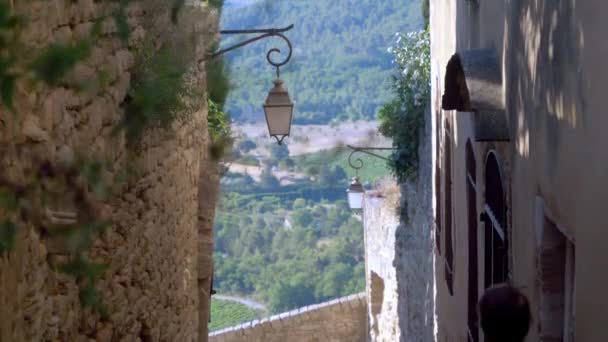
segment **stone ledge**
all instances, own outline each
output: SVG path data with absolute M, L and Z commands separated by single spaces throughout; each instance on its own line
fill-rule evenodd
M 359 335 L 358 328 L 365 332 L 365 322 L 356 322 L 366 315 L 357 315 L 358 311 L 366 312 L 366 293 L 362 292 L 345 297 L 334 299 L 327 302 L 311 305 L 258 320 L 248 322 L 235 326 L 216 331 L 209 334 L 209 342 L 238 341 L 245 341 L 252 337 L 259 338 L 263 341 L 278 341 L 285 337 L 289 337 L 298 340 L 298 330 L 302 330 L 302 336 L 310 333 L 311 329 L 322 328 L 326 325 L 336 327 L 329 330 L 324 329 L 326 334 L 333 333 L 337 340 L 358 340 L 361 336 L 349 336 L 349 334 Z

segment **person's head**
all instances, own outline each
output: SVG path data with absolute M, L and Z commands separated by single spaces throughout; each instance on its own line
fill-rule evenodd
M 480 301 L 480 314 L 481 326 L 487 341 L 494 342 L 520 342 L 524 341 L 530 326 L 531 316 L 529 303 L 526 297 L 518 290 L 509 285 L 501 285 L 487 289 Z

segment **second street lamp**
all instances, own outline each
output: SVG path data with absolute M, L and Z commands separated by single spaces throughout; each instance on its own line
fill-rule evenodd
M 363 208 L 363 202 L 365 191 L 362 184 L 360 182 L 358 176 L 353 177 L 352 181 L 349 186 L 347 190 L 347 196 L 348 202 L 350 209 L 355 210 L 359 210 Z
M 277 77 L 274 83 L 274 87 L 271 89 L 263 106 L 270 136 L 276 139 L 280 146 L 284 139 L 289 136 L 293 119 L 293 111 L 294 105 L 290 98 L 288 91 L 280 77 L 280 67 L 286 64 L 291 58 L 293 49 L 290 41 L 283 33 L 292 29 L 294 26 L 293 24 L 287 27 L 279 29 L 274 28 L 270 29 L 234 30 L 223 30 L 219 32 L 222 34 L 239 34 L 260 33 L 261 35 L 255 37 L 221 50 L 211 55 L 212 58 L 262 39 L 269 37 L 277 37 L 283 39 L 289 48 L 287 56 L 282 60 L 278 62 L 272 59 L 272 54 L 280 54 L 281 50 L 274 48 L 270 49 L 266 56 L 268 63 L 275 67 Z
M 359 210 L 363 209 L 363 205 L 365 194 L 365 190 L 359 179 L 359 171 L 364 165 L 363 161 L 360 157 L 353 160 L 354 153 L 363 153 L 389 162 L 389 159 L 379 154 L 370 151 L 385 151 L 394 150 L 394 148 L 384 147 L 356 147 L 349 145 L 346 146 L 352 150 L 348 158 L 348 162 L 351 168 L 355 169 L 356 175 L 352 180 L 347 190 L 348 202 L 350 209 L 355 210 Z

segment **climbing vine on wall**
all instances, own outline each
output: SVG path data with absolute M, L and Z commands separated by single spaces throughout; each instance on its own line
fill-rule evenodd
M 222 158 L 228 149 L 232 146 L 233 140 L 230 124 L 230 116 L 224 109 L 227 96 L 231 89 L 228 70 L 222 56 L 206 61 L 207 93 L 208 91 L 208 126 L 211 142 L 210 150 L 211 156 L 214 160 L 218 160 Z M 211 47 L 210 51 L 216 51 L 217 45 Z
M 111 168 L 104 161 L 89 157 L 76 156 L 68 160 L 54 161 L 33 155 L 16 147 L 10 137 L 19 129 L 20 112 L 15 105 L 16 91 L 19 83 L 35 88 L 39 83 L 48 89 L 65 88 L 80 92 L 89 87 L 95 88 L 104 87 L 103 72 L 81 84 L 69 78 L 77 64 L 88 59 L 98 40 L 104 22 L 113 21 L 116 28 L 115 36 L 127 47 L 131 34 L 126 11 L 131 0 L 109 1 L 108 12 L 98 16 L 88 35 L 81 39 L 65 43 L 53 43 L 36 50 L 27 49 L 21 33 L 28 25 L 27 17 L 16 14 L 13 1 L 0 0 L 0 150 L 5 158 L 4 151 L 11 150 L 14 156 L 24 161 L 19 174 L 9 174 L 7 169 L 0 170 L 0 257 L 13 251 L 19 230 L 26 227 L 35 227 L 41 236 L 68 253 L 68 260 L 55 265 L 57 270 L 72 275 L 80 286 L 80 299 L 82 304 L 104 315 L 105 311 L 95 285 L 108 265 L 88 258 L 95 237 L 111 224 L 101 217 L 99 204 L 119 191 L 126 178 L 128 168 L 114 173 L 119 176 L 110 177 L 103 171 Z M 138 50 L 140 55 L 135 67 L 139 76 L 133 82 L 124 105 L 125 115 L 116 128 L 117 133 L 124 132 L 129 142 L 137 141 L 144 130 L 158 127 L 167 128 L 203 100 L 202 91 L 186 77 L 190 66 L 176 50 L 146 46 Z M 177 22 L 185 0 L 174 0 L 162 3 L 173 24 Z M 216 0 L 204 1 L 211 5 L 222 4 Z M 7 111 L 13 115 L 4 116 Z
M 394 99 L 382 107 L 378 114 L 380 122 L 380 130 L 382 134 L 393 139 L 393 145 L 396 149 L 391 155 L 389 165 L 392 172 L 400 182 L 412 181 L 417 177 L 418 167 L 418 156 L 419 136 L 424 123 L 424 111 L 430 95 L 430 39 L 428 30 L 424 30 L 405 34 L 397 33 L 394 46 L 388 49 L 393 54 L 396 71 L 392 78 L 392 88 L 394 95 Z

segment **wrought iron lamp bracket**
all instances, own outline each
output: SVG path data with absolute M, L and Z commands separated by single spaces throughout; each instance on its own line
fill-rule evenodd
M 348 158 L 348 162 L 351 168 L 353 168 L 356 172 L 358 178 L 358 173 L 361 168 L 363 168 L 364 164 L 363 160 L 360 158 L 353 159 L 353 156 L 357 153 L 363 153 L 386 161 L 390 161 L 390 159 L 383 156 L 372 151 L 384 151 L 395 150 L 395 148 L 387 147 L 358 147 L 347 145 L 348 148 L 352 150 Z
M 276 69 L 277 78 L 280 78 L 280 67 L 288 63 L 292 56 L 293 48 L 291 42 L 283 33 L 293 29 L 294 25 L 292 24 L 283 28 L 258 29 L 238 30 L 223 30 L 219 33 L 224 35 L 247 34 L 259 33 L 260 35 L 217 51 L 209 55 L 208 58 L 214 58 L 231 51 L 269 37 L 278 37 L 285 41 L 289 49 L 286 57 L 280 61 L 273 60 L 272 55 L 275 53 L 280 54 L 281 50 L 277 48 L 271 48 L 267 53 L 266 58 L 269 64 L 275 67 Z

